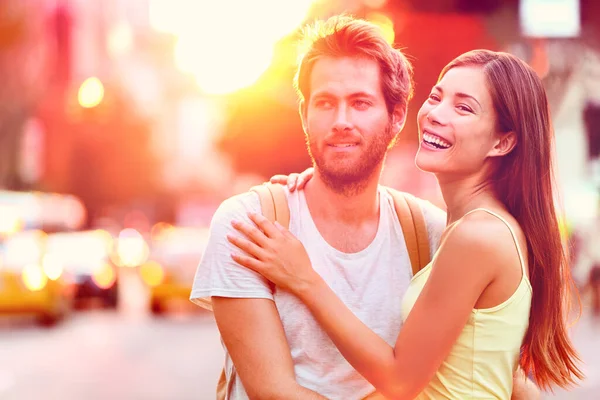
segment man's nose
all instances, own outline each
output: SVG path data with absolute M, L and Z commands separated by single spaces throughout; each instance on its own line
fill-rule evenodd
M 336 116 L 333 128 L 335 131 L 339 131 L 341 132 L 351 130 L 353 125 L 351 122 L 350 111 L 347 107 L 342 104 L 336 109 Z

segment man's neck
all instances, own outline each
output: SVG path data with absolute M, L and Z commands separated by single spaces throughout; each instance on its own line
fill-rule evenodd
M 311 215 L 315 218 L 328 220 L 332 219 L 345 224 L 360 224 L 364 222 L 378 217 L 379 213 L 378 181 L 379 175 L 378 173 L 364 185 L 361 190 L 350 195 L 337 192 L 330 187 L 316 174 L 307 184 L 305 188 L 305 196 Z

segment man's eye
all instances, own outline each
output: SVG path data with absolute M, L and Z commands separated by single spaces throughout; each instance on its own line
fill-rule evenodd
M 361 109 L 365 109 L 369 107 L 370 105 L 370 103 L 366 101 L 362 100 L 358 100 L 354 102 L 354 106 L 357 108 Z
M 321 108 L 330 108 L 332 107 L 332 103 L 330 101 L 326 100 L 320 100 L 315 103 L 316 107 Z

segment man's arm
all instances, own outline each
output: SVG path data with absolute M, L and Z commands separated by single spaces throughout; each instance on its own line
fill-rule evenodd
M 541 398 L 540 389 L 529 379 L 528 379 L 522 369 L 519 367 L 513 376 L 513 390 L 511 400 L 537 400 Z
M 259 299 L 212 297 L 214 315 L 222 338 L 246 392 L 250 399 L 324 399 L 326 398 L 301 386 L 296 382 L 293 364 L 290 351 L 275 303 L 268 299 Z
M 297 384 L 290 352 L 281 321 L 274 302 L 272 292 L 267 280 L 233 261 L 230 256 L 236 249 L 227 239 L 227 235 L 235 235 L 237 231 L 230 225 L 233 220 L 250 222 L 247 212 L 261 212 L 260 202 L 257 193 L 250 192 L 235 196 L 223 202 L 213 216 L 210 229 L 210 236 L 197 270 L 190 299 L 200 306 L 212 309 L 223 341 L 232 360 L 246 392 L 251 399 L 266 399 L 323 398 Z

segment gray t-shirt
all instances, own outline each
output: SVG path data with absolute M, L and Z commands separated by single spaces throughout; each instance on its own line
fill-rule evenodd
M 300 385 L 319 393 L 330 399 L 360 399 L 375 390 L 343 357 L 303 304 L 291 294 L 271 288 L 264 278 L 232 261 L 229 255 L 237 249 L 227 241 L 226 234 L 235 232 L 230 224 L 232 220 L 248 221 L 247 212 L 261 213 L 258 195 L 251 192 L 235 196 L 223 202 L 213 217 L 209 241 L 197 270 L 190 299 L 200 306 L 210 309 L 210 296 L 217 296 L 239 298 L 264 298 L 274 300 L 278 309 L 294 363 L 297 381 Z M 391 345 L 395 344 L 402 323 L 401 302 L 412 276 L 409 257 L 391 196 L 380 188 L 380 220 L 376 236 L 367 248 L 357 253 L 344 253 L 330 246 L 319 233 L 310 214 L 303 191 L 287 193 L 290 212 L 290 230 L 305 246 L 314 267 L 343 302 L 371 329 Z M 432 255 L 438 247 L 441 235 L 446 223 L 446 214 L 429 202 L 419 201 L 427 224 Z M 226 349 L 225 371 L 232 388 L 229 399 L 248 399 Z

